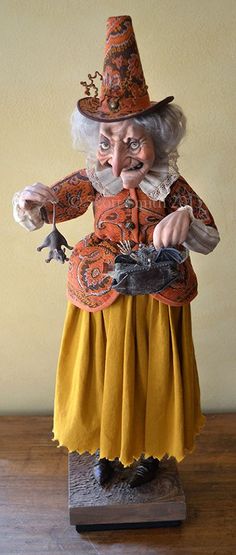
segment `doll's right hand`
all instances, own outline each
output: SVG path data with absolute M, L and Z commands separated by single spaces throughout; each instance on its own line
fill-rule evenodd
M 38 182 L 30 186 L 25 187 L 22 191 L 18 193 L 18 204 L 20 209 L 29 211 L 37 207 L 39 208 L 44 205 L 48 202 L 57 203 L 58 200 L 55 194 L 51 188 L 41 183 Z

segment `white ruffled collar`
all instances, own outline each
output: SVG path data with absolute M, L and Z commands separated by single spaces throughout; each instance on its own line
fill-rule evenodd
M 176 150 L 175 152 L 168 156 L 168 160 L 162 164 L 154 165 L 150 171 L 146 175 L 139 185 L 139 187 L 150 199 L 163 201 L 169 193 L 172 184 L 176 181 L 179 176 L 179 173 L 177 165 L 178 154 Z M 123 190 L 123 183 L 120 177 L 114 177 L 111 168 L 101 166 L 97 159 L 95 157 L 89 156 L 87 159 L 87 175 L 95 190 L 104 196 L 114 196 Z

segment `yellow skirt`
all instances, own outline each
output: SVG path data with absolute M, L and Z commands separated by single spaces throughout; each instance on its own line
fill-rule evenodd
M 129 465 L 142 454 L 146 457 L 153 456 L 161 459 L 164 455 L 173 456 L 179 461 L 184 458 L 185 454 L 193 450 L 195 437 L 204 421 L 200 408 L 200 396 L 198 378 L 192 339 L 190 306 L 176 307 L 167 306 L 147 295 L 137 296 L 120 296 L 110 307 L 95 313 L 87 312 L 69 304 L 66 317 L 59 360 L 56 383 L 53 438 L 70 451 L 93 453 L 100 448 L 100 456 L 112 460 L 118 457 L 125 467 Z

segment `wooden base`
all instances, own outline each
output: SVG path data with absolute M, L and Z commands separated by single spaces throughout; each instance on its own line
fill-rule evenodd
M 132 472 L 132 468 L 123 469 L 118 462 L 114 464 L 115 470 L 112 480 L 103 486 L 98 485 L 93 475 L 94 457 L 86 454 L 82 456 L 72 452 L 69 456 L 69 505 L 70 523 L 76 526 L 76 531 L 94 530 L 157 527 L 164 526 L 174 526 L 186 519 L 186 503 L 176 464 L 174 459 L 165 460 L 161 461 L 156 477 L 153 481 L 138 488 L 131 489 L 128 482 Z

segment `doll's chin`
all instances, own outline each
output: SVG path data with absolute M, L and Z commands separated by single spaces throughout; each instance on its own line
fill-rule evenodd
M 138 187 L 139 183 L 135 183 L 137 182 L 133 183 L 128 181 L 124 182 L 123 180 L 123 188 L 126 189 L 133 189 Z
M 121 174 L 121 178 L 123 183 L 123 188 L 128 189 L 133 189 L 138 187 L 143 178 L 143 175 L 142 177 L 139 175 L 133 176 L 135 175 L 131 175 L 127 172 L 123 172 L 125 173 Z

